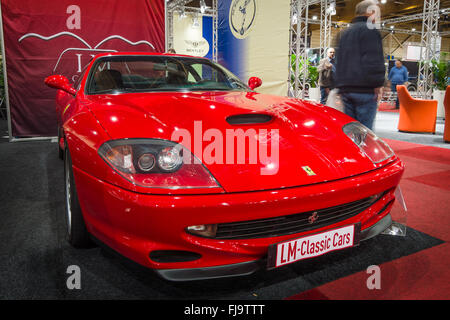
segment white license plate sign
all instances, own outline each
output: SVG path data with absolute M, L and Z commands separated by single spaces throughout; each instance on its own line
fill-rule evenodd
M 269 247 L 268 258 L 268 268 L 274 268 L 279 267 L 305 259 L 316 257 L 332 251 L 348 248 L 359 244 L 360 223 L 343 227 L 292 240 L 287 241 L 275 244 Z

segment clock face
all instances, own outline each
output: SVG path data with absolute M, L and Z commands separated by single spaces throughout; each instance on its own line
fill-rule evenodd
M 256 0 L 233 0 L 230 7 L 229 18 L 230 29 L 235 37 L 239 39 L 243 39 L 247 37 L 251 29 L 254 24 L 256 16 Z

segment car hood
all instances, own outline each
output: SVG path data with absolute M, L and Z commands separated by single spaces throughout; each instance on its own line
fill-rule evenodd
M 342 126 L 353 119 L 333 109 L 316 104 L 294 99 L 255 93 L 239 92 L 173 92 L 169 93 L 134 93 L 115 95 L 97 95 L 88 97 L 88 106 L 96 118 L 112 139 L 135 138 L 154 138 L 171 140 L 174 132 L 189 132 L 191 140 L 182 143 L 200 159 L 226 192 L 238 192 L 275 189 L 305 185 L 345 178 L 372 170 L 377 168 L 342 131 Z M 226 121 L 229 116 L 249 115 L 271 115 L 272 121 L 256 124 L 231 124 Z M 248 134 L 244 150 L 231 134 Z M 257 147 L 250 156 L 250 148 L 256 143 Z

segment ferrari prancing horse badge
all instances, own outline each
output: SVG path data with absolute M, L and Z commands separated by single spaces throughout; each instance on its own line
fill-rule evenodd
M 308 166 L 302 166 L 302 169 L 306 172 L 308 176 L 314 176 L 317 174 Z

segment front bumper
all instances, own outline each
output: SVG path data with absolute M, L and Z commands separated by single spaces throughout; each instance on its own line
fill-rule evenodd
M 173 280 L 199 279 L 252 273 L 261 266 L 261 262 L 267 254 L 267 249 L 271 244 L 355 223 L 361 223 L 361 228 L 364 238 L 369 238 L 383 231 L 379 229 L 384 227 L 395 197 L 394 191 L 401 178 L 404 168 L 400 160 L 396 159 L 385 167 L 363 174 L 346 179 L 300 187 L 256 192 L 192 195 L 162 195 L 140 194 L 125 190 L 100 180 L 74 167 L 74 175 L 79 199 L 88 230 L 96 238 L 124 256 L 147 267 L 155 269 L 162 277 Z M 293 214 L 330 207 L 354 201 L 388 191 L 382 198 L 369 208 L 356 216 L 340 222 L 306 232 L 267 238 L 226 240 L 208 239 L 188 234 L 185 230 L 187 226 L 262 219 Z M 151 253 L 159 251 L 178 251 L 195 253 L 200 258 L 183 261 L 161 262 L 151 258 Z
M 169 269 L 155 270 L 159 276 L 170 281 L 186 281 L 201 280 L 217 278 L 222 278 L 249 275 L 266 266 L 266 259 L 262 259 L 253 261 L 234 264 L 203 268 L 181 269 Z M 392 223 L 391 215 L 388 214 L 376 224 L 362 231 L 360 241 L 367 240 L 376 236 L 388 228 Z

